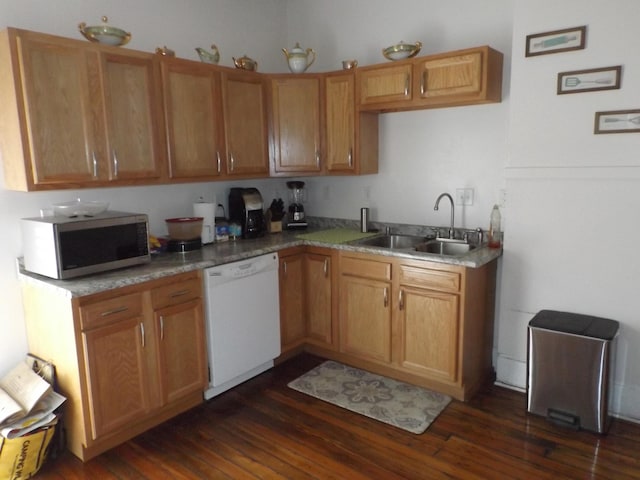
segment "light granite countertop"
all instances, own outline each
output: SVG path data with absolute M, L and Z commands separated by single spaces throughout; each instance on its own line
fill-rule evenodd
M 70 298 L 84 296 L 181 273 L 203 269 L 297 246 L 307 245 L 332 248 L 341 250 L 368 253 L 384 256 L 423 260 L 473 268 L 477 268 L 490 262 L 501 256 L 502 250 L 481 246 L 461 256 L 447 256 L 418 252 L 412 249 L 399 250 L 357 245 L 359 228 L 351 224 L 324 223 L 302 231 L 286 231 L 274 234 L 268 234 L 256 239 L 240 239 L 207 245 L 198 250 L 184 253 L 164 253 L 153 255 L 150 263 L 143 265 L 67 280 L 55 280 L 26 271 L 23 267 L 22 259 L 18 259 L 18 274 L 22 282 L 32 282 L 54 289 L 59 293 Z M 301 237 L 306 237 L 317 231 L 321 241 Z M 347 240 L 343 241 L 336 237 L 336 232 L 325 232 L 329 229 L 342 229 L 338 236 Z M 405 233 L 416 234 L 425 233 L 413 230 Z

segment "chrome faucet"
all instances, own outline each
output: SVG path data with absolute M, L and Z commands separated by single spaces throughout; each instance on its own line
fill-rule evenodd
M 433 210 L 438 211 L 439 207 L 439 203 L 442 198 L 446 196 L 449 200 L 451 205 L 451 220 L 450 227 L 448 233 L 450 239 L 454 239 L 455 235 L 454 228 L 454 203 L 453 199 L 449 193 L 443 193 L 438 196 Z

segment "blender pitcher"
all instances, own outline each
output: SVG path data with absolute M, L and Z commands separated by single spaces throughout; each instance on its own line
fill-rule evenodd
M 290 196 L 291 201 L 288 208 L 287 221 L 287 228 L 306 228 L 307 224 L 303 204 L 304 194 L 303 190 L 304 186 L 304 182 L 300 181 L 288 181 L 287 186 L 290 190 L 291 195 Z

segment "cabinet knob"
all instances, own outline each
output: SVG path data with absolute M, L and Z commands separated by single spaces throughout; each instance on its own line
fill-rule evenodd
M 324 276 L 327 277 L 328 275 L 329 260 L 327 259 L 325 259 L 323 268 Z

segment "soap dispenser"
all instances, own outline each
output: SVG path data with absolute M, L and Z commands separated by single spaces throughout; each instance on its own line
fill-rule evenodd
M 497 204 L 493 206 L 490 218 L 489 236 L 488 245 L 491 248 L 501 248 L 501 234 L 500 230 L 501 226 L 501 216 L 499 208 Z

